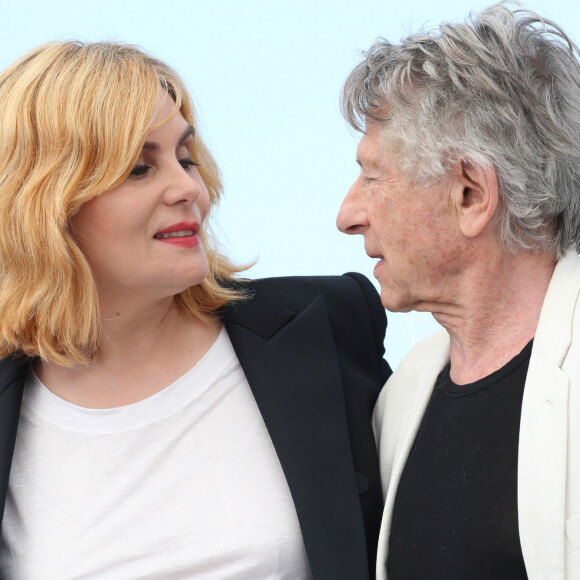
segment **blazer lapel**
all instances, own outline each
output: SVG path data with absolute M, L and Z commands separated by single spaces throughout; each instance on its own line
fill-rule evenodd
M 398 485 L 429 401 L 438 375 L 449 359 L 449 342 L 447 336 L 440 332 L 419 345 L 417 354 L 413 359 L 405 360 L 397 371 L 388 381 L 384 392 L 385 396 L 375 408 L 375 418 L 380 424 L 384 423 L 384 432 L 378 424 L 381 471 L 381 477 L 385 502 L 380 531 L 378 545 L 376 576 L 377 580 L 385 580 L 392 516 Z M 418 375 L 414 375 L 417 365 L 422 365 Z M 390 392 L 395 395 L 397 399 L 388 399 Z M 410 386 L 417 388 L 414 392 Z
M 580 289 L 580 263 L 576 253 L 570 253 L 558 262 L 544 301 L 534 341 L 525 388 L 522 407 L 518 464 L 518 494 L 519 528 L 524 559 L 530 577 L 561 579 L 565 578 L 565 536 L 569 419 L 569 376 L 561 369 L 572 340 L 572 322 Z
M 254 395 L 276 450 L 292 495 L 300 524 L 310 565 L 315 578 L 366 578 L 368 573 L 364 530 L 350 448 L 340 372 L 324 298 L 319 296 L 301 312 L 294 314 L 256 288 L 257 296 L 227 309 L 224 316 L 226 328 Z
M 530 360 L 521 414 L 518 468 L 518 512 L 520 539 L 525 562 L 530 578 L 564 579 L 565 548 L 566 482 L 569 378 L 553 363 L 537 352 Z
M 15 443 L 25 376 L 27 364 L 19 359 L 6 358 L 0 361 L 0 521 L 2 520 L 8 487 L 9 476 Z

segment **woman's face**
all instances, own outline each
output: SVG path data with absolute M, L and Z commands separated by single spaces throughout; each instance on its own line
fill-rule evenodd
M 138 297 L 149 295 L 153 298 L 172 296 L 204 280 L 208 272 L 208 264 L 201 241 L 197 234 L 209 210 L 209 197 L 207 189 L 189 152 L 193 137 L 193 130 L 179 112 L 149 133 L 140 156 L 128 179 L 123 183 L 84 204 L 71 222 L 79 244 L 93 270 L 101 297 L 127 295 Z M 170 115 L 174 105 L 169 95 L 164 95 L 160 109 L 153 123 L 153 127 Z

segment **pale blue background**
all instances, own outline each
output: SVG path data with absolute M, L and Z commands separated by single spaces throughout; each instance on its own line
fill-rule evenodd
M 362 237 L 346 237 L 335 229 L 335 219 L 340 203 L 358 171 L 354 161 L 357 138 L 340 117 L 338 102 L 341 86 L 351 68 L 360 60 L 360 54 L 379 34 L 395 41 L 422 26 L 433 26 L 444 20 L 462 19 L 472 10 L 481 10 L 492 2 L 477 0 L 379 0 L 177 0 L 163 7 L 162 2 L 110 0 L 89 2 L 60 0 L 10 2 L 2 3 L 0 65 L 2 69 L 27 50 L 47 40 L 77 38 L 88 40 L 114 39 L 135 43 L 170 64 L 185 78 L 201 116 L 203 133 L 223 172 L 227 193 L 216 217 L 226 248 L 235 261 L 259 260 L 250 273 L 251 277 L 297 274 L 335 274 L 355 270 L 372 277 L 373 262 L 363 252 Z M 388 359 L 394 367 L 421 337 L 437 328 L 430 314 L 391 314 L 386 341 Z M 559 22 L 576 42 L 580 42 L 580 7 L 576 0 L 537 0 L 525 6 Z

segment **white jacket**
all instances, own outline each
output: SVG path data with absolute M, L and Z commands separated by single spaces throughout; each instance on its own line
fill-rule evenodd
M 544 301 L 532 350 L 523 398 L 520 429 L 518 465 L 518 498 L 519 532 L 526 569 L 530 580 L 580 580 L 580 259 L 576 253 L 569 253 L 557 264 Z M 444 330 L 424 340 L 411 351 L 388 381 L 380 396 L 375 409 L 374 425 L 379 451 L 383 492 L 386 499 L 379 541 L 377 565 L 377 580 L 385 580 L 392 510 L 399 480 L 431 394 L 436 378 L 449 359 L 449 336 Z

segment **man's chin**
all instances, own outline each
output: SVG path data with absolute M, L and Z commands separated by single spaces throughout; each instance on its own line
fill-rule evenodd
M 385 288 L 381 287 L 381 301 L 386 310 L 393 313 L 404 313 L 412 311 L 414 309 L 410 301 L 408 296 L 403 296 L 389 288 Z

